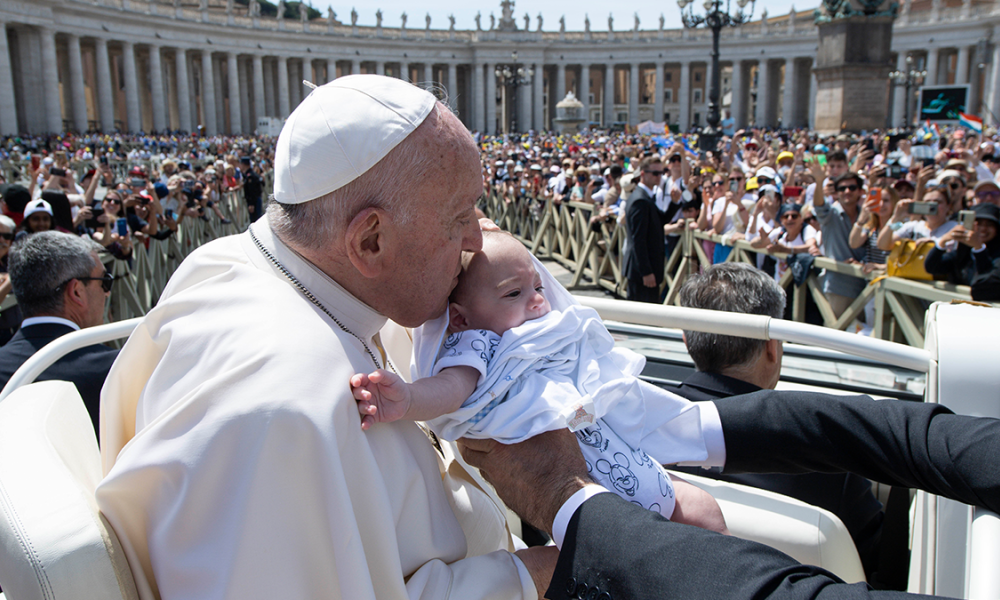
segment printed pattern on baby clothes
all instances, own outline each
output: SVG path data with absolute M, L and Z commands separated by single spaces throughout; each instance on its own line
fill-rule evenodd
M 585 427 L 576 433 L 589 473 L 596 482 L 634 504 L 658 513 L 669 519 L 675 507 L 675 498 L 673 486 L 665 470 L 642 450 L 632 448 L 602 419 L 597 419 L 593 426 Z
M 659 513 L 668 519 L 672 515 L 675 504 L 673 487 L 665 471 L 641 449 L 633 449 L 615 432 L 604 419 L 597 419 L 594 424 L 577 431 L 576 435 L 592 478 L 603 486 L 639 506 Z M 442 346 L 436 366 L 441 367 L 462 365 L 473 367 L 485 374 L 502 337 L 488 330 L 469 330 L 449 335 Z M 468 420 L 473 423 L 479 423 L 496 407 L 506 401 L 508 395 L 503 394 L 495 397 Z

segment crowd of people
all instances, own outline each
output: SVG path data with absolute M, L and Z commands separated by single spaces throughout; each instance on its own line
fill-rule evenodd
M 677 244 L 683 227 L 723 236 L 722 242 L 703 240 L 704 252 L 716 263 L 725 261 L 735 240 L 745 239 L 760 251 L 756 266 L 780 280 L 790 264 L 805 256 L 824 256 L 844 263 L 861 265 L 869 279 L 884 273 L 971 285 L 974 299 L 1000 299 L 997 288 L 1000 242 L 996 237 L 1000 213 L 1000 150 L 993 137 L 961 129 L 943 131 L 924 127 L 918 131 L 827 136 L 804 130 L 787 131 L 741 130 L 720 140 L 715 151 L 698 151 L 696 136 L 609 135 L 599 132 L 566 137 L 543 135 L 484 140 L 481 144 L 485 174 L 493 191 L 527 210 L 544 202 L 578 202 L 594 204 L 592 222 L 626 223 L 629 231 L 624 269 L 629 279 L 629 298 L 657 302 L 663 299 L 661 246 L 668 256 Z M 828 271 L 822 274 L 822 289 L 835 315 L 840 316 L 867 285 L 866 278 Z M 907 244 L 924 248 L 921 262 L 901 271 Z M 635 194 L 649 202 L 631 202 Z

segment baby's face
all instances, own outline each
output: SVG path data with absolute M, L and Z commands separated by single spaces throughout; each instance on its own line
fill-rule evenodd
M 490 247 L 488 252 L 473 259 L 478 263 L 470 266 L 480 271 L 475 273 L 476 283 L 464 299 L 463 312 L 471 328 L 489 330 L 501 335 L 510 329 L 546 314 L 552 309 L 544 294 L 541 279 L 527 250 L 513 239 L 513 243 Z

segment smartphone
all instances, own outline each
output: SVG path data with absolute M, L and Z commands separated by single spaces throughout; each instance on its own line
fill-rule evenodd
M 934 202 L 912 202 L 909 206 L 909 213 L 916 215 L 936 215 L 938 212 L 938 203 Z
M 826 167 L 827 163 L 826 155 L 822 154 L 818 154 L 816 158 L 821 167 Z
M 958 213 L 958 219 L 963 228 L 969 231 L 974 227 L 975 223 L 975 212 L 968 210 L 963 210 Z
M 41 162 L 41 158 L 40 155 L 31 155 L 31 166 L 32 172 L 36 171 L 39 167 Z
M 736 193 L 738 190 L 738 181 L 734 179 L 732 179 L 729 183 L 729 188 L 730 192 Z
M 902 179 L 905 177 L 907 170 L 900 165 L 896 164 L 890 164 L 887 173 L 887 177 L 894 179 Z
M 921 159 L 921 165 L 924 167 L 933 167 L 935 164 L 935 159 L 932 157 L 928 157 L 930 158 L 925 158 Z
M 127 237 L 128 233 L 127 219 L 123 218 L 118 218 L 116 221 L 117 234 L 121 237 Z
M 169 208 L 165 210 L 165 216 L 167 219 L 176 220 L 176 216 L 173 210 Z
M 103 165 L 108 165 L 109 163 L 107 156 L 103 155 L 99 157 L 99 163 Z
M 870 208 L 870 210 L 876 213 L 881 210 L 883 198 L 882 197 L 882 188 L 872 188 L 868 193 L 868 202 L 872 202 L 873 204 Z
M 56 167 L 52 167 L 48 170 L 51 176 L 64 177 L 67 175 L 65 169 L 60 168 Z
M 783 198 L 792 198 L 801 196 L 803 192 L 803 188 L 800 186 L 785 186 L 783 189 Z
M 870 150 L 874 151 L 874 143 L 872 139 L 871 138 L 867 138 L 863 141 L 863 145 L 866 150 Z
M 130 186 L 134 188 L 146 188 L 146 183 L 145 179 L 133 177 L 130 182 Z

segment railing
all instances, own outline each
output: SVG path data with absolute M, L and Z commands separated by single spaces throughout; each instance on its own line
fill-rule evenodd
M 814 302 L 826 327 L 844 331 L 863 313 L 869 301 L 874 300 L 874 317 L 872 337 L 920 347 L 924 346 L 924 315 L 927 305 L 934 301 L 971 301 L 970 288 L 941 282 L 926 282 L 884 276 L 879 272 L 866 274 L 860 265 L 845 264 L 825 257 L 815 257 L 814 267 L 803 285 L 795 286 L 789 268 L 778 282 L 789 298 L 792 321 L 805 322 L 808 299 Z M 482 210 L 502 228 L 511 232 L 538 257 L 555 260 L 574 274 L 569 289 L 578 288 L 585 281 L 623 298 L 628 286 L 622 267 L 626 228 L 608 220 L 591 229 L 589 222 L 594 210 L 593 204 L 571 202 L 558 205 L 529 197 L 513 198 L 491 194 L 486 197 Z M 686 229 L 666 262 L 664 282 L 664 305 L 679 305 L 678 293 L 686 277 L 713 263 L 702 246 L 702 241 L 720 243 L 733 248 L 726 262 L 743 262 L 756 265 L 757 254 L 766 254 L 782 260 L 786 255 L 766 252 L 743 240 Z M 837 317 L 823 293 L 818 271 L 823 269 L 864 280 L 869 283 L 841 316 Z

